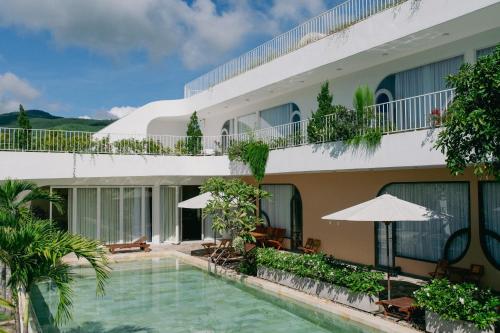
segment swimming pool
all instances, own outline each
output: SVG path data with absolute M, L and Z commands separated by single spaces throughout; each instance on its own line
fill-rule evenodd
M 185 332 L 207 333 L 212 332 L 282 332 L 291 333 L 300 332 L 373 333 L 380 332 L 334 316 L 312 310 L 296 303 L 267 294 L 244 285 L 217 277 L 174 258 L 119 263 L 112 266 L 113 270 L 110 280 L 106 288 L 106 295 L 102 297 L 95 297 L 95 280 L 92 271 L 87 268 L 75 268 L 76 276 L 73 315 L 73 321 L 56 329 L 51 323 L 57 302 L 56 291 L 47 283 L 40 284 L 32 296 L 35 312 L 44 333 L 61 332 L 81 333 L 160 332 L 178 333 Z

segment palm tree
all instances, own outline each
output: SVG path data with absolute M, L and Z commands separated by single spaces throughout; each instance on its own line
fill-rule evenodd
M 52 203 L 55 208 L 59 211 L 62 211 L 62 200 L 60 197 L 38 187 L 35 183 L 23 180 L 16 180 L 8 179 L 0 184 L 0 210 L 10 214 L 13 219 L 17 219 L 21 215 L 22 211 L 27 209 L 33 200 L 46 200 Z M 7 298 L 7 290 L 6 286 L 7 270 L 5 263 L 2 266 L 0 279 L 3 299 Z
M 17 219 L 23 209 L 29 206 L 30 203 L 35 200 L 45 200 L 51 202 L 55 208 L 61 211 L 62 209 L 62 199 L 57 195 L 55 195 L 39 187 L 34 183 L 29 181 L 23 180 L 8 179 L 0 184 L 0 209 L 7 212 Z
M 71 319 L 72 293 L 71 284 L 73 280 L 69 265 L 62 260 L 64 256 L 73 253 L 79 258 L 85 258 L 96 272 L 97 294 L 103 294 L 105 282 L 109 275 L 109 268 L 105 250 L 99 242 L 87 239 L 79 235 L 74 235 L 61 230 L 50 220 L 40 220 L 29 214 L 23 214 L 20 219 L 13 219 L 10 214 L 0 214 L 0 260 L 10 268 L 11 274 L 8 284 L 13 296 L 16 307 L 15 315 L 17 328 L 23 326 L 23 332 L 27 332 L 29 320 L 30 292 L 36 283 L 42 281 L 51 281 L 58 291 L 59 300 L 55 319 L 56 325 Z

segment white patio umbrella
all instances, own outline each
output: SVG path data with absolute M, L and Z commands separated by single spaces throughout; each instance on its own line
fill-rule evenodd
M 212 198 L 212 196 L 211 192 L 206 192 L 199 195 L 184 201 L 178 203 L 178 207 L 180 208 L 195 209 L 204 209 Z
M 394 196 L 388 194 L 384 194 L 376 198 L 326 216 L 321 218 L 325 220 L 354 221 L 377 221 L 385 223 L 386 229 L 387 255 L 387 262 L 389 266 L 389 226 L 392 222 L 403 221 L 427 221 L 440 215 L 435 213 L 428 208 L 406 201 L 402 200 Z M 390 283 L 389 267 L 387 271 L 388 295 L 389 300 L 391 288 Z
M 208 203 L 213 198 L 211 192 L 206 192 L 199 195 L 184 201 L 178 203 L 178 208 L 193 209 L 205 209 Z M 218 242 L 217 241 L 217 236 L 215 232 L 214 233 L 214 243 Z

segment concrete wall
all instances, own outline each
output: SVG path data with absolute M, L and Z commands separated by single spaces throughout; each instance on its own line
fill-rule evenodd
M 480 246 L 479 227 L 478 181 L 469 170 L 464 176 L 456 177 L 450 175 L 446 168 L 355 172 L 331 172 L 307 174 L 273 175 L 265 177 L 263 183 L 274 183 L 294 184 L 301 193 L 303 208 L 303 239 L 312 238 L 320 239 L 322 243 L 321 250 L 338 258 L 370 265 L 375 265 L 375 233 L 374 224 L 370 222 L 330 222 L 320 219 L 325 215 L 376 197 L 380 190 L 386 185 L 393 182 L 465 181 L 470 183 L 470 206 L 471 240 L 466 256 L 453 266 L 468 268 L 471 263 L 485 265 L 485 275 L 482 282 L 500 291 L 500 272 L 488 262 Z M 404 272 L 424 276 L 435 270 L 435 264 L 426 262 L 396 257 L 396 266 L 401 266 Z

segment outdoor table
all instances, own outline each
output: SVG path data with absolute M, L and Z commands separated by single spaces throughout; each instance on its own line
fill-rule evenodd
M 389 300 L 383 300 L 375 303 L 384 307 L 384 316 L 392 316 L 398 318 L 403 319 L 407 321 L 410 319 L 411 315 L 415 308 L 414 304 L 414 299 L 407 297 L 399 297 L 401 298 L 396 298 Z

